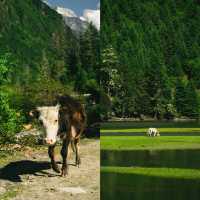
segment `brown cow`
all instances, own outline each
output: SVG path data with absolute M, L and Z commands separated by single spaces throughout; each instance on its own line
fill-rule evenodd
M 60 174 L 60 170 L 55 160 L 54 150 L 56 145 L 56 139 L 58 135 L 63 141 L 61 152 L 62 158 L 63 158 L 63 162 L 61 171 L 61 175 L 64 176 L 68 173 L 68 166 L 67 161 L 69 144 L 71 143 L 75 150 L 76 156 L 76 164 L 78 167 L 81 162 L 79 151 L 80 136 L 84 130 L 86 123 L 86 115 L 83 106 L 76 100 L 69 96 L 63 96 L 58 98 L 58 104 L 55 106 L 37 107 L 36 112 L 34 112 L 42 123 L 44 127 L 46 135 L 45 142 L 49 145 L 48 149 L 48 153 L 51 160 L 51 163 L 53 170 Z M 30 113 L 33 114 L 33 112 Z

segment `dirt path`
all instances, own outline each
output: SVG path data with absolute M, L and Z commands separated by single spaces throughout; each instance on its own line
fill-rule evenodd
M 15 161 L 6 165 L 1 168 L 0 179 L 0 200 L 7 200 L 53 200 L 99 200 L 100 174 L 100 151 L 99 140 L 92 140 L 84 139 L 81 144 L 81 151 L 82 163 L 79 169 L 74 164 L 74 156 L 71 156 L 69 170 L 69 175 L 64 178 L 54 172 L 49 166 L 49 159 L 47 155 L 46 148 L 35 151 L 30 150 L 23 153 L 20 158 L 14 159 Z M 59 153 L 59 147 L 57 150 L 57 158 L 58 162 L 61 159 Z

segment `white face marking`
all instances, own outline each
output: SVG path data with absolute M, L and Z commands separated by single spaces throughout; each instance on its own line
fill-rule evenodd
M 55 143 L 59 127 L 58 119 L 59 115 L 59 105 L 55 106 L 43 107 L 38 107 L 37 109 L 39 112 L 40 113 L 39 120 L 41 120 L 45 129 L 46 134 L 46 138 L 45 139 L 47 143 L 47 144 L 51 144 L 51 145 Z

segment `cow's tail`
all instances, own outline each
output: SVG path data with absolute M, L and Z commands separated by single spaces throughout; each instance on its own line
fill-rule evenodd
M 79 139 L 85 128 L 86 128 L 87 118 L 85 110 L 83 106 L 81 106 L 81 110 L 80 108 L 79 112 L 81 116 L 81 120 L 79 125 L 81 126 L 76 130 L 76 134 L 75 139 Z

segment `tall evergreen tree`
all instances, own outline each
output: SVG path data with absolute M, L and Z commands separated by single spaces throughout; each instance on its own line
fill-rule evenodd
M 175 102 L 177 110 L 177 112 L 183 115 L 185 114 L 185 110 L 186 104 L 185 105 L 186 101 L 185 103 L 186 96 L 185 85 L 182 80 L 178 79 L 176 84 L 175 97 Z
M 199 118 L 199 102 L 197 94 L 193 83 L 190 81 L 187 85 L 185 89 L 186 95 L 185 103 L 186 107 L 185 105 L 184 115 L 192 118 L 197 118 L 195 119 Z
M 114 96 L 113 103 L 117 105 L 118 113 L 123 113 L 122 116 L 130 116 L 137 113 L 159 118 L 170 116 L 175 116 L 176 112 L 180 115 L 188 115 L 190 109 L 191 117 L 195 115 L 195 111 L 188 105 L 191 100 L 186 99 L 191 95 L 194 104 L 194 97 L 200 87 L 199 84 L 199 64 L 200 40 L 198 39 L 200 36 L 200 15 L 198 15 L 200 7 L 197 1 L 189 0 L 183 3 L 177 1 L 167 0 L 164 2 L 156 0 L 149 1 L 129 0 L 124 0 L 117 2 L 113 0 L 102 0 L 101 5 L 102 10 L 101 17 L 101 46 L 103 50 L 108 46 L 112 46 L 118 58 L 120 77 L 122 85 L 123 96 Z M 193 82 L 193 91 L 190 95 L 187 91 L 187 82 Z M 104 57 L 104 51 L 101 56 Z M 106 67 L 104 64 L 101 68 Z

